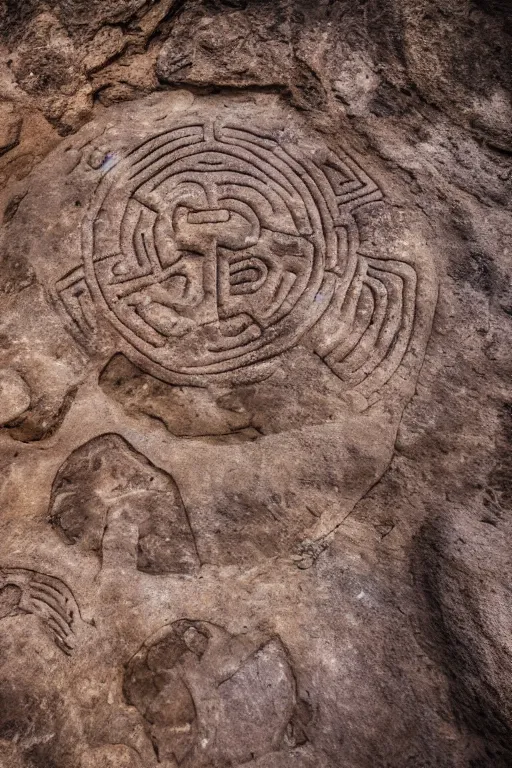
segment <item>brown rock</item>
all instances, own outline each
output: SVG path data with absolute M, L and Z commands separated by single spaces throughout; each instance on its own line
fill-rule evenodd
M 1 105 L 0 110 L 0 155 L 7 152 L 16 146 L 19 142 L 22 123 L 22 117 L 16 113 L 14 105 L 6 103 Z
M 511 304 L 510 12 L 503 0 L 323 2 L 271 0 L 31 0 L 0 3 L 0 635 L 0 768 L 508 768 L 512 763 L 510 580 L 510 330 Z

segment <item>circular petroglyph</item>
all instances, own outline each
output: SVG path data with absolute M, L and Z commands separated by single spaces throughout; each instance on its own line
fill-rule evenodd
M 104 178 L 98 189 L 84 227 L 84 256 L 85 278 L 94 301 L 123 339 L 124 351 L 136 362 L 160 377 L 175 383 L 200 383 L 206 377 L 246 370 L 287 350 L 318 320 L 332 298 L 336 273 L 342 272 L 348 258 L 346 229 L 340 237 L 339 205 L 356 189 L 358 198 L 368 190 L 351 168 L 325 150 L 320 163 L 295 147 L 286 146 L 274 135 L 216 121 L 192 121 L 164 131 L 130 150 Z

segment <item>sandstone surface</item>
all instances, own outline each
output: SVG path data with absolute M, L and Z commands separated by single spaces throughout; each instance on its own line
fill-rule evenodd
M 318 0 L 30 0 L 0 3 L 0 689 L 0 768 L 508 768 L 512 763 L 511 473 L 512 161 L 511 47 L 512 15 L 507 0 Z

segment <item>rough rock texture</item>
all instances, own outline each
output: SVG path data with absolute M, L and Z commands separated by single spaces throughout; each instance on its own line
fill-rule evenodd
M 0 501 L 0 768 L 507 768 L 512 765 L 511 360 L 512 139 L 511 58 L 512 15 L 507 0 L 339 0 L 55 0 L 0 3 Z

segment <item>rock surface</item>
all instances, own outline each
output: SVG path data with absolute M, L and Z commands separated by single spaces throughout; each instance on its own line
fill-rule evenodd
M 512 763 L 511 483 L 512 149 L 510 88 L 512 16 L 506 0 L 370 0 L 363 2 L 280 0 L 73 0 L 13 2 L 0 3 L 0 207 L 2 214 L 0 286 L 0 768 L 508 768 Z

